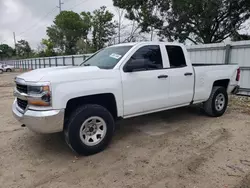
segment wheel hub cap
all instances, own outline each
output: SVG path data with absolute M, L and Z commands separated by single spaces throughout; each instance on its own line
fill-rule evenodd
M 215 100 L 215 107 L 217 111 L 219 111 L 223 110 L 223 109 L 225 105 L 225 96 L 224 95 L 220 93 L 221 94 L 218 94 Z
M 80 138 L 83 143 L 88 146 L 93 146 L 98 144 L 102 141 L 105 136 L 107 131 L 107 127 L 106 123 L 102 118 L 97 116 L 93 116 L 85 120 L 82 125 L 80 129 Z

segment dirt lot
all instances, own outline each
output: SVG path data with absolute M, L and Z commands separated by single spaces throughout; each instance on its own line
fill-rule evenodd
M 163 112 L 119 122 L 115 137 L 109 148 L 103 152 L 90 157 L 80 157 L 71 152 L 65 144 L 60 134 L 46 135 L 36 134 L 25 128 L 21 128 L 19 123 L 13 118 L 11 112 L 13 80 L 15 73 L 0 75 L 0 187 L 7 188 L 14 187 L 31 188 L 36 187 L 57 188 L 76 188 L 80 187 L 115 188 L 121 187 L 130 188 L 134 187 L 139 188 L 149 187 L 156 188 L 250 188 L 250 99 L 244 98 L 233 98 L 230 107 L 225 115 L 220 118 L 210 118 L 203 115 L 197 107 L 192 107 Z

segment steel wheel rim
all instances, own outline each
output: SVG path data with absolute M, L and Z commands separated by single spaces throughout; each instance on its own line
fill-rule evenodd
M 107 130 L 107 126 L 105 120 L 100 117 L 96 116 L 92 116 L 85 120 L 81 126 L 79 134 L 80 134 L 80 138 L 83 143 L 88 146 L 93 146 L 99 144 L 104 138 L 106 134 Z
M 224 108 L 225 104 L 225 96 L 221 93 L 219 94 L 218 94 L 215 100 L 215 107 L 217 111 L 220 111 Z

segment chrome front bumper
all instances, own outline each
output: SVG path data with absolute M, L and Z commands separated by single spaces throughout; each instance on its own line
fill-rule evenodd
M 17 104 L 15 100 L 12 106 L 12 111 L 14 116 L 17 120 L 23 124 L 24 124 L 30 129 L 35 132 L 40 133 L 52 133 L 59 132 L 63 131 L 64 115 L 64 109 L 58 110 L 38 111 L 28 110 L 23 113 L 19 112 Z

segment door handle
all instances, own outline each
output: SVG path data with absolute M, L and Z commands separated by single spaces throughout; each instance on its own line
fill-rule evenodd
M 183 74 L 186 76 L 190 76 L 194 74 L 192 73 L 188 73 L 190 72 Z
M 160 75 L 159 74 L 158 79 L 167 78 L 168 78 L 168 75 Z

